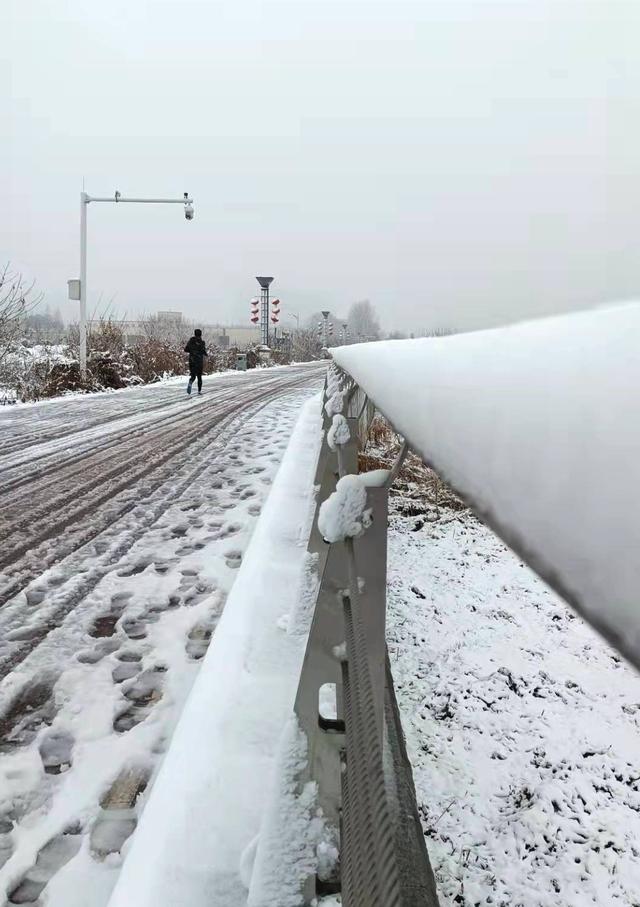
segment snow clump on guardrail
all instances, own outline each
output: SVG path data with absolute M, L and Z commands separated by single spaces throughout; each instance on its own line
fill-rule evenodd
M 331 417 L 336 414 L 341 413 L 343 408 L 343 392 L 336 390 L 327 400 L 325 407 L 325 411 L 328 416 Z
M 367 499 L 366 486 L 358 475 L 346 475 L 337 482 L 336 489 L 321 505 L 318 518 L 318 527 L 325 540 L 332 543 L 348 538 L 360 537 L 371 524 L 371 509 L 367 507 Z
M 351 436 L 350 430 L 346 419 L 340 412 L 333 416 L 332 424 L 327 433 L 327 443 L 331 450 L 335 450 L 337 445 L 344 445 L 350 440 Z

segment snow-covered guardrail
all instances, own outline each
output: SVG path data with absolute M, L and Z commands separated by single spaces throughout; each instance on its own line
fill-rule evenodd
M 441 338 L 395 341 L 343 347 L 332 351 L 335 364 L 354 381 L 416 452 L 452 485 L 521 557 L 636 666 L 640 667 L 640 366 L 640 303 L 629 303 L 483 331 Z
M 387 526 L 388 490 L 404 457 L 404 450 L 393 469 L 358 474 L 358 443 L 365 435 L 374 410 L 363 391 L 333 368 L 329 373 L 323 399 L 324 435 L 316 473 L 317 503 L 308 548 L 317 582 L 311 598 L 313 614 L 294 710 L 308 746 L 305 767 L 295 786 L 303 792 L 311 781 L 315 791 L 316 802 L 328 832 L 338 844 L 339 861 L 309 874 L 303 894 L 305 904 L 315 904 L 317 896 L 340 891 L 344 907 L 407 907 L 419 903 L 427 907 L 437 907 L 437 896 L 416 806 L 411 770 L 404 745 L 385 644 Z

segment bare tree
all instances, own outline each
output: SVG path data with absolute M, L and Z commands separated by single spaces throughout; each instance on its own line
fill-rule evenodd
M 24 319 L 41 301 L 43 294 L 34 295 L 34 289 L 35 283 L 27 284 L 20 273 L 10 271 L 10 265 L 6 264 L 0 271 L 0 365 L 14 344 L 24 326 Z
M 140 320 L 146 337 L 150 340 L 166 344 L 184 346 L 192 330 L 192 324 L 184 319 L 181 314 L 175 313 L 174 317 L 168 316 L 156 315 L 143 316 Z
M 424 331 L 421 336 L 426 337 L 442 337 L 452 335 L 460 332 L 453 329 L 446 327 L 434 327 Z
M 320 358 L 321 354 L 321 342 L 317 332 L 317 328 L 302 328 L 293 332 L 292 341 L 291 357 L 293 361 L 302 362 L 315 360 Z
M 380 325 L 375 308 L 370 301 L 365 299 L 352 304 L 349 310 L 348 317 L 348 326 L 353 340 L 359 341 L 366 340 L 370 341 L 379 339 L 380 335 Z

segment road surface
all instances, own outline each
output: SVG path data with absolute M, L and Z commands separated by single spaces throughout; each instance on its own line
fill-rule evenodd
M 325 365 L 315 364 L 205 378 L 203 397 L 187 397 L 183 381 L 0 410 L 0 867 L 0 903 L 35 903 L 47 884 L 47 904 L 60 905 L 69 892 L 56 896 L 56 881 L 66 863 L 86 861 L 81 876 L 92 879 L 92 907 L 106 903 L 116 869 L 96 874 L 100 861 L 117 853 L 136 825 L 135 806 L 166 745 L 220 614 L 303 400 L 320 387 Z

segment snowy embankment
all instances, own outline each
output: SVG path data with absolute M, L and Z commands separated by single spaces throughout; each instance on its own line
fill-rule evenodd
M 640 303 L 631 303 L 450 337 L 349 346 L 332 351 L 335 362 L 356 379 L 387 418 L 421 456 L 474 505 L 499 533 L 621 650 L 638 665 L 640 661 L 640 558 L 640 408 L 637 401 L 640 384 Z
M 439 521 L 424 523 L 402 515 L 403 498 L 391 498 L 387 637 L 397 697 L 412 765 L 420 814 L 442 907 L 468 907 L 491 904 L 495 907 L 626 907 L 637 903 L 640 886 L 640 773 L 637 759 L 640 730 L 640 676 L 471 514 L 442 510 Z
M 271 777 L 276 765 L 282 732 L 292 709 L 304 648 L 304 637 L 285 632 L 286 617 L 295 607 L 304 573 L 306 545 L 312 510 L 314 473 L 320 441 L 320 412 L 317 397 L 304 407 L 219 622 L 206 657 L 183 712 L 110 901 L 110 907 L 179 907 L 235 907 L 247 903 L 252 847 L 268 803 Z

